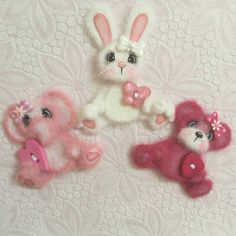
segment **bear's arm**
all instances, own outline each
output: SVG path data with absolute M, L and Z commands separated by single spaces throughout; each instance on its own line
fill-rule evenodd
M 200 179 L 204 178 L 206 174 L 203 173 L 205 173 L 204 168 L 205 170 L 205 166 L 201 156 L 195 153 L 189 153 L 185 155 L 181 164 L 181 173 L 183 177 L 188 178 L 189 178 L 191 182 L 199 182 Z

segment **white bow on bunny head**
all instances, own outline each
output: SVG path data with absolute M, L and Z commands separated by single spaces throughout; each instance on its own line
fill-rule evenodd
M 130 52 L 134 53 L 138 56 L 142 56 L 145 45 L 143 42 L 137 43 L 138 42 L 134 42 L 128 39 L 126 36 L 122 35 L 120 38 L 116 47 L 117 51 L 122 52 Z
M 93 9 L 87 20 L 87 27 L 90 34 L 94 39 L 97 45 L 100 49 L 98 56 L 98 67 L 99 71 L 98 75 L 104 79 L 116 82 L 124 82 L 140 76 L 138 70 L 142 64 L 140 62 L 144 52 L 145 43 L 143 39 L 150 27 L 150 10 L 143 7 L 137 7 L 132 9 L 129 15 L 128 20 L 126 23 L 126 28 L 121 36 L 114 40 L 114 32 L 116 28 L 113 23 L 114 18 L 108 10 L 97 8 Z

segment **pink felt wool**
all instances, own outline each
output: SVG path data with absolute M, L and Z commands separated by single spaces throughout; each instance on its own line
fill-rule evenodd
M 186 191 L 190 197 L 195 198 L 209 193 L 212 188 L 212 181 L 208 179 L 203 159 L 202 154 L 212 150 L 218 150 L 227 147 L 231 140 L 231 130 L 228 125 L 219 121 L 217 113 L 215 112 L 210 115 L 206 114 L 200 106 L 194 101 L 185 101 L 177 106 L 176 111 L 174 124 L 175 128 L 171 137 L 151 144 L 142 144 L 135 146 L 132 152 L 132 157 L 137 166 L 144 168 L 158 169 L 163 175 L 172 180 L 178 181 Z
M 126 82 L 123 86 L 123 100 L 124 104 L 133 106 L 138 108 L 142 107 L 143 104 L 147 97 L 150 96 L 151 92 L 151 91 L 149 88 L 144 86 L 140 87 L 136 86 L 134 83 L 130 82 Z
M 109 23 L 105 16 L 104 15 L 99 13 L 94 16 L 94 23 L 97 30 L 99 34 L 104 45 L 108 45 L 112 40 L 112 35 Z
M 96 165 L 101 158 L 102 150 L 99 144 L 86 142 L 81 140 L 71 133 L 72 130 L 75 126 L 77 114 L 73 103 L 69 97 L 60 91 L 49 91 L 40 96 L 32 105 L 26 101 L 22 101 L 18 104 L 14 104 L 7 108 L 4 114 L 3 121 L 3 126 L 6 134 L 10 141 L 23 146 L 17 151 L 16 155 L 19 161 L 19 169 L 16 175 L 17 180 L 20 184 L 28 187 L 41 188 L 53 178 L 64 173 L 77 168 L 90 168 Z

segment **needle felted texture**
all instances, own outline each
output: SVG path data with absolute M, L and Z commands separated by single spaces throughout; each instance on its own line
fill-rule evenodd
M 24 101 L 18 104 L 13 104 L 5 111 L 3 121 L 3 126 L 6 134 L 10 141 L 16 144 L 20 144 L 21 148 L 17 151 L 16 155 L 19 161 L 19 169 L 16 177 L 18 182 L 23 185 L 29 187 L 41 188 L 53 178 L 70 170 L 78 168 L 90 168 L 96 165 L 100 160 L 102 152 L 100 145 L 93 143 L 89 143 L 82 140 L 72 134 L 72 130 L 75 126 L 77 114 L 73 103 L 67 95 L 60 91 L 48 91 L 39 97 L 29 109 L 28 103 Z
M 174 131 L 171 137 L 151 144 L 142 144 L 135 146 L 132 152 L 132 157 L 136 165 L 143 168 L 147 168 L 158 169 L 163 175 L 172 180 L 178 181 L 183 187 L 190 197 L 195 198 L 207 194 L 212 188 L 212 181 L 207 178 L 202 154 L 208 151 L 216 150 L 224 148 L 229 145 L 231 138 L 231 130 L 227 124 L 219 122 L 215 112 L 210 115 L 206 114 L 200 106 L 195 101 L 185 101 L 177 106 L 176 111 L 174 125 Z
M 158 128 L 169 120 L 173 120 L 174 112 L 173 105 L 159 98 L 155 98 L 150 88 L 145 84 L 140 81 L 140 72 L 143 65 L 142 61 L 145 50 L 145 45 L 144 40 L 151 28 L 152 14 L 150 10 L 143 7 L 136 7 L 130 12 L 123 35 L 117 38 L 115 34 L 116 29 L 113 24 L 114 17 L 111 16 L 110 12 L 100 8 L 94 8 L 91 12 L 87 20 L 87 26 L 89 34 L 94 40 L 99 49 L 97 60 L 98 70 L 98 78 L 104 82 L 99 92 L 92 102 L 84 106 L 79 115 L 78 119 L 79 127 L 83 127 L 88 131 L 92 133 L 96 132 L 111 123 L 116 124 L 133 121 L 139 119 L 147 121 L 154 128 Z M 159 115 L 166 118 L 160 122 L 156 122 Z

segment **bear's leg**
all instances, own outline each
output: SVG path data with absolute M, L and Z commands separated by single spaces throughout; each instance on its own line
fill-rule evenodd
M 77 158 L 76 163 L 76 164 L 79 168 L 83 168 L 85 169 L 94 167 L 100 160 L 102 155 L 102 149 L 100 145 L 98 144 L 92 143 L 89 143 L 82 145 L 84 147 L 81 147 L 81 155 Z
M 21 164 L 18 172 L 16 176 L 16 180 L 23 186 L 31 188 L 41 188 L 47 184 L 54 176 L 54 174 L 45 171 L 41 171 L 38 165 L 36 165 L 30 161 L 25 161 L 25 162 Z
M 145 168 L 152 168 L 157 167 L 157 160 L 156 151 L 156 147 L 153 145 L 140 144 L 140 145 L 135 146 L 132 152 L 132 158 L 135 164 L 140 167 Z
M 189 195 L 190 197 L 195 198 L 208 194 L 211 191 L 212 187 L 213 184 L 211 180 L 207 179 L 206 179 L 196 183 L 189 183 L 184 185 L 185 189 Z

